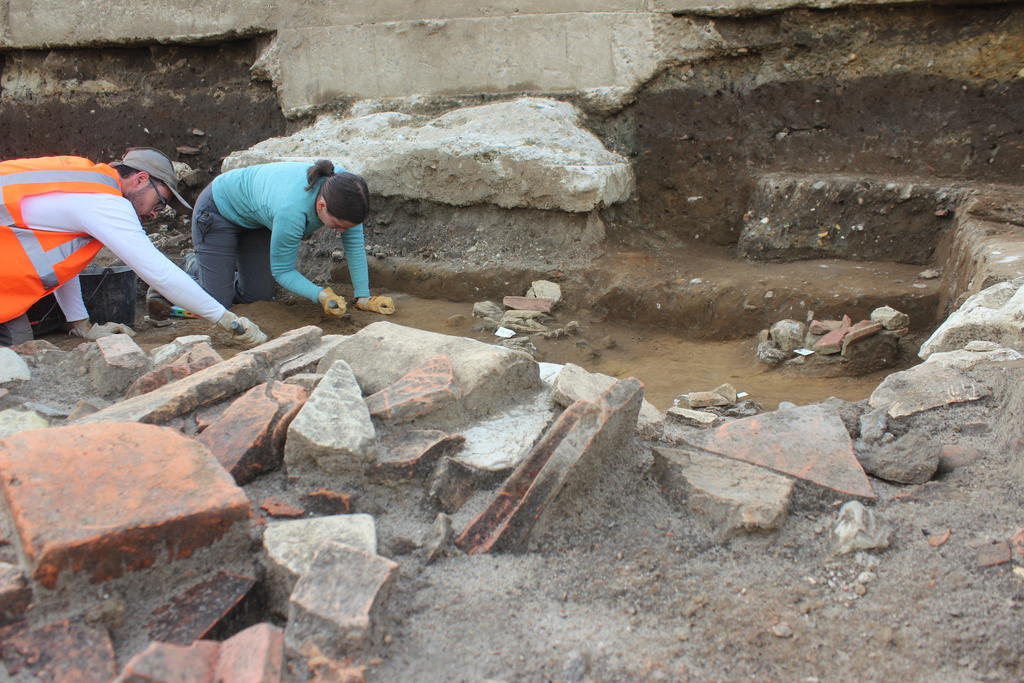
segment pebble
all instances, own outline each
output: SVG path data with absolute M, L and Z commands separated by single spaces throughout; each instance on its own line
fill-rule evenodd
M 793 636 L 793 630 L 786 622 L 780 622 L 772 627 L 771 630 L 772 634 L 780 638 L 789 638 Z

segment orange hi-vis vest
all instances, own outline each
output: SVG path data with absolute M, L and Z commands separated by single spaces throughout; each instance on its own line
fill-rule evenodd
M 103 245 L 88 233 L 39 230 L 27 226 L 22 218 L 21 201 L 27 197 L 56 192 L 121 194 L 118 171 L 106 164 L 96 164 L 84 158 L 71 156 L 59 156 L 15 160 L 0 162 L 0 322 L 8 321 L 26 312 L 35 302 L 76 276 L 92 261 Z

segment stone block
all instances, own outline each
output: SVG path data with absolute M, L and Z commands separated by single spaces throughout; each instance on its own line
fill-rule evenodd
M 291 330 L 254 348 L 243 351 L 238 355 L 247 355 L 256 357 L 263 366 L 275 367 L 314 348 L 319 344 L 323 331 L 317 326 L 310 325 Z
M 939 326 L 922 345 L 918 355 L 924 360 L 936 352 L 961 350 L 968 342 L 979 340 L 997 342 L 1000 346 L 1024 353 L 1024 319 L 1019 314 L 1024 308 L 1024 276 L 1008 282 L 999 282 L 971 296 Z
M 595 401 L 606 390 L 616 382 L 616 378 L 599 373 L 592 373 L 575 364 L 566 363 L 554 377 L 552 400 L 558 405 L 566 407 L 579 400 Z M 642 438 L 657 439 L 664 422 L 664 414 L 644 399 L 638 418 L 637 429 Z
M 86 365 L 89 378 L 96 392 L 107 398 L 122 394 L 128 386 L 149 370 L 151 366 L 150 358 L 135 342 L 128 334 L 115 334 L 97 338 L 94 346 L 86 354 Z
M 0 562 L 0 626 L 20 619 L 24 616 L 32 601 L 31 589 L 21 568 L 11 564 Z
M 288 427 L 308 397 L 306 390 L 298 386 L 273 381 L 254 387 L 238 398 L 211 424 L 197 436 L 197 440 L 208 448 L 239 485 L 247 483 L 261 474 L 277 469 L 282 464 L 285 439 Z
M 502 301 L 503 305 L 508 309 L 535 311 L 545 313 L 550 313 L 555 304 L 554 300 L 545 298 L 516 296 L 505 296 Z
M 672 407 L 667 410 L 666 413 L 686 425 L 704 428 L 713 426 L 718 420 L 718 416 L 712 413 L 684 408 L 678 407 Z
M 344 335 L 327 335 L 321 337 L 318 344 L 312 348 L 282 362 L 277 369 L 277 374 L 280 379 L 287 379 L 300 374 L 313 373 L 321 360 L 337 343 L 344 339 Z
M 681 397 L 681 402 L 685 402 L 688 408 L 693 409 L 718 406 L 727 406 L 731 403 L 728 398 L 715 391 L 702 391 L 698 392 L 691 392 Z
M 147 624 L 148 634 L 152 640 L 179 645 L 187 645 L 208 635 L 239 606 L 256 583 L 256 578 L 222 571 L 200 581 L 175 595 L 166 603 L 156 608 Z
M 555 503 L 559 495 L 583 496 L 594 480 L 619 453 L 633 433 L 643 396 L 642 384 L 633 378 L 617 382 L 600 395 L 596 402 L 578 401 L 565 410 L 506 481 L 489 506 L 474 519 L 456 539 L 456 545 L 468 553 L 525 550 L 531 534 L 558 519 Z
M 557 283 L 546 280 L 536 280 L 531 283 L 526 295 L 528 298 L 549 299 L 555 304 L 559 303 L 562 298 L 562 292 L 561 287 Z
M 140 422 L 161 424 L 207 405 L 213 404 L 242 392 L 267 378 L 269 374 L 269 366 L 256 356 L 240 353 L 230 359 L 150 392 L 115 403 L 80 420 L 79 424 L 106 422 Z
M 771 339 L 783 352 L 790 352 L 802 346 L 807 332 L 807 325 L 803 322 L 787 319 L 778 321 L 771 326 L 769 333 Z
M 371 416 L 387 422 L 396 423 L 407 422 L 445 407 L 461 399 L 461 391 L 455 378 L 451 358 L 443 353 L 429 359 L 422 365 L 412 370 L 394 383 L 366 398 L 366 404 Z
M 465 437 L 458 434 L 450 434 L 437 430 L 409 430 L 390 434 L 380 440 L 379 459 L 369 472 L 370 478 L 375 481 L 392 482 L 400 482 L 415 479 L 425 480 L 433 470 L 440 458 L 453 455 L 461 449 L 465 441 Z
M 175 339 L 171 342 L 155 348 L 150 351 L 149 355 L 152 362 L 152 367 L 157 368 L 172 362 L 179 358 L 184 354 L 189 352 L 195 346 L 202 344 L 209 346 L 212 340 L 209 335 L 186 335 Z
M 454 376 L 462 392 L 462 399 L 456 405 L 456 409 L 470 416 L 484 415 L 508 404 L 511 397 L 520 392 L 541 388 L 537 365 L 529 355 L 463 337 L 455 337 L 406 327 L 385 321 L 370 324 L 342 341 L 328 353 L 318 367 L 318 372 L 323 372 L 337 359 L 345 360 L 351 367 L 364 393 L 373 394 L 390 385 L 432 357 L 443 353 L 452 359 Z M 426 426 L 444 428 L 439 425 L 431 424 Z
M 28 381 L 31 377 L 31 371 L 24 359 L 17 353 L 10 348 L 6 347 L 0 347 L 0 384 L 21 381 Z
M 307 573 L 319 547 L 326 541 L 337 541 L 375 556 L 377 549 L 376 529 L 373 516 L 362 514 L 347 514 L 307 519 L 269 522 L 263 537 L 263 542 L 266 558 L 268 601 L 271 609 L 281 614 L 286 614 L 289 596 L 299 578 Z
M 6 437 L 23 431 L 44 429 L 50 426 L 49 421 L 43 416 L 33 410 L 27 410 L 7 409 L 0 412 L 0 438 Z
M 376 432 L 358 383 L 349 365 L 343 361 L 336 361 L 330 368 L 289 425 L 285 445 L 285 463 L 290 470 L 317 468 L 334 473 L 360 471 L 377 461 Z
M 187 558 L 199 549 L 225 541 L 225 552 L 235 552 L 246 544 L 250 502 L 205 447 L 171 429 L 131 423 L 109 424 L 55 427 L 47 430 L 23 432 L 0 441 L 0 488 L 15 524 L 18 541 L 32 578 L 51 590 L 66 576 L 80 576 L 96 584 L 161 563 Z
M 674 503 L 706 518 L 720 539 L 740 533 L 771 531 L 780 527 L 786 517 L 794 484 L 792 479 L 743 462 L 684 450 L 657 447 L 653 449 L 654 461 L 652 470 L 665 496 Z
M 870 315 L 870 320 L 881 324 L 886 330 L 901 330 L 909 327 L 910 321 L 909 316 L 888 306 L 883 306 L 873 310 Z
M 874 498 L 875 494 L 853 451 L 853 444 L 842 420 L 826 407 L 815 404 L 783 409 L 733 421 L 711 430 L 689 432 L 683 437 L 687 443 L 715 454 L 747 462 L 797 477 L 846 494 Z
M 904 371 L 891 374 L 884 379 L 872 393 L 867 402 L 873 409 L 884 408 L 891 418 L 900 418 L 955 403 L 976 401 L 990 395 L 991 390 L 954 367 L 935 362 L 926 362 Z
M 117 673 L 114 649 L 106 629 L 88 625 L 77 620 L 64 620 L 34 628 L 25 626 L 4 634 L 0 642 L 0 660 L 14 681 L 42 681 L 67 682 L 106 681 L 113 680 Z
M 327 541 L 321 545 L 308 570 L 296 584 L 291 596 L 285 637 L 287 646 L 300 653 L 308 653 L 313 646 L 330 657 L 340 658 L 364 651 L 373 643 L 375 622 L 398 572 L 398 564 L 342 543 Z

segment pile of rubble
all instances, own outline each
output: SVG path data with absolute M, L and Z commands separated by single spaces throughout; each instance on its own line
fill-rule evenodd
M 869 319 L 854 323 L 849 316 L 844 315 L 841 320 L 816 320 L 812 311 L 808 313 L 806 323 L 790 319 L 780 320 L 758 334 L 756 354 L 759 360 L 767 365 L 798 368 L 802 371 L 821 376 L 857 376 L 896 365 L 902 354 L 900 341 L 909 334 L 910 316 L 884 305 L 872 311 Z
M 324 335 L 307 326 L 225 360 L 198 334 L 145 353 L 126 335 L 113 335 L 64 352 L 42 341 L 0 351 L 0 381 L 7 410 L 0 412 L 0 661 L 16 682 L 86 672 L 93 678 L 127 680 L 359 680 L 368 662 L 390 642 L 394 584 L 406 563 L 471 562 L 478 553 L 532 551 L 614 487 L 631 453 L 642 453 L 652 486 L 692 524 L 706 526 L 716 538 L 778 530 L 801 492 L 842 504 L 833 520 L 829 506 L 807 508 L 831 528 L 834 553 L 886 548 L 891 532 L 870 506 L 879 496 L 871 477 L 895 483 L 922 482 L 989 452 L 1020 452 L 1024 441 L 1019 412 L 1024 402 L 1020 350 L 989 340 L 945 348 L 936 341 L 923 364 L 889 376 L 865 402 L 830 401 L 763 412 L 728 386 L 690 394 L 666 415 L 645 401 L 641 382 L 590 373 L 579 366 L 538 363 L 523 352 L 379 321 L 350 336 Z M 997 548 L 982 548 L 989 565 L 1012 562 L 1010 538 Z M 387 512 L 391 537 L 381 544 L 379 517 Z M 41 388 L 36 383 L 57 375 L 64 383 Z M 711 424 L 689 414 L 715 410 Z M 960 338 L 947 328 L 942 339 Z

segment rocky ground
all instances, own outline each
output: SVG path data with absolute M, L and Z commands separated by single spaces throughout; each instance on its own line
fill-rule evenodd
M 1020 288 L 964 303 L 959 324 L 933 334 L 926 362 L 892 374 L 864 401 L 831 400 L 758 413 L 755 405 L 700 406 L 695 392 L 687 397 L 694 414 L 644 405 L 638 383 L 537 362 L 524 353 L 373 320 L 347 320 L 328 330 L 284 319 L 277 339 L 250 352 L 230 348 L 228 339 L 179 336 L 210 331 L 200 321 L 148 330 L 145 351 L 123 335 L 80 346 L 37 343 L 5 353 L 3 478 L 5 517 L 2 662 L 13 680 L 106 680 L 122 670 L 154 680 L 202 680 L 207 671 L 234 681 L 259 668 L 267 680 L 735 680 L 740 678 L 1008 680 L 1020 677 L 1024 566 L 1021 358 L 1001 336 L 1009 329 L 992 314 Z M 968 335 L 995 338 L 962 350 Z M 988 311 L 988 329 L 978 326 L 977 311 Z

